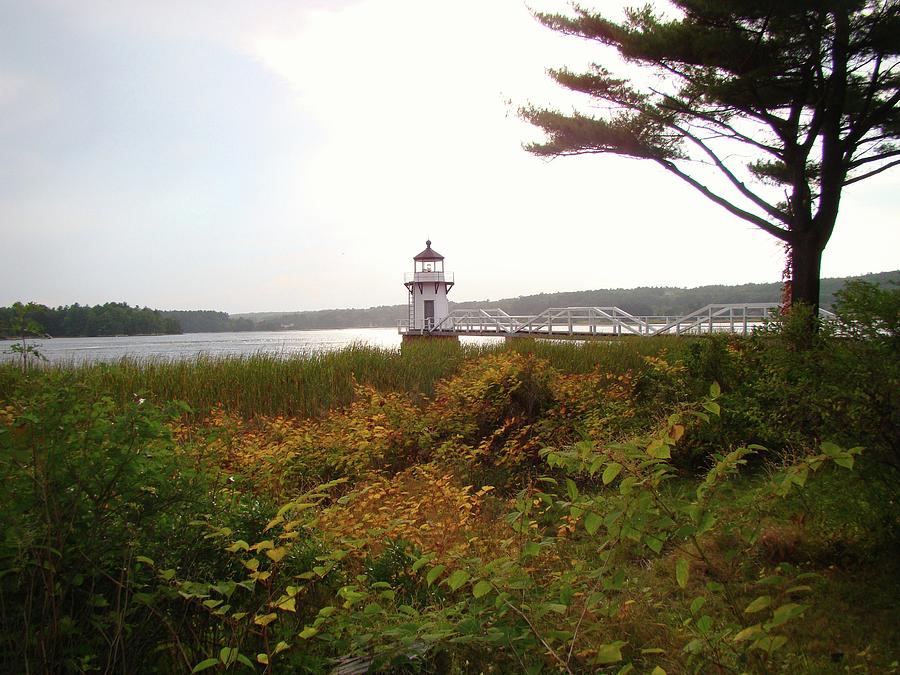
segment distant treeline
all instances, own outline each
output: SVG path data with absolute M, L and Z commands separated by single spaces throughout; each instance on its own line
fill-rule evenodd
M 334 309 L 285 313 L 258 313 L 239 315 L 245 320 L 251 320 L 255 325 L 257 330 L 305 330 L 376 327 L 395 327 L 399 320 L 405 318 L 406 305 L 395 305 L 393 306 L 382 306 L 365 309 Z
M 208 310 L 165 310 L 160 313 L 164 318 L 177 321 L 181 328 L 181 332 L 188 333 L 217 332 L 234 332 L 258 330 L 270 330 L 265 328 L 258 328 L 253 321 L 243 318 L 233 318 L 224 312 Z
M 499 308 L 513 315 L 535 315 L 551 307 L 588 306 L 615 306 L 636 315 L 683 315 L 709 304 L 764 302 L 780 302 L 782 290 L 782 283 L 732 285 L 716 285 L 686 289 L 673 287 L 644 287 L 632 289 L 608 289 L 542 294 L 495 300 L 471 301 L 450 304 L 452 309 L 485 308 Z M 367 327 L 394 327 L 397 322 L 406 318 L 407 305 L 400 304 L 366 309 L 338 309 L 285 313 L 256 313 L 236 315 L 243 319 L 253 321 L 257 330 L 302 330 Z M 852 277 L 822 279 L 820 301 L 823 307 L 830 308 L 836 299 L 834 295 L 849 279 L 860 279 L 883 286 L 892 283 L 900 283 L 900 270 Z
M 643 287 L 631 289 L 612 289 L 541 294 L 491 301 L 451 303 L 451 309 L 476 308 L 499 308 L 513 315 L 533 315 L 552 307 L 595 307 L 614 306 L 636 315 L 684 315 L 710 304 L 721 304 L 767 302 L 781 302 L 782 283 L 748 284 L 734 286 L 714 285 L 687 289 L 671 287 Z M 853 277 L 821 279 L 820 305 L 825 308 L 831 308 L 835 301 L 835 295 L 849 279 L 859 279 L 882 286 L 900 282 L 900 270 Z
M 52 309 L 41 305 L 28 316 L 38 323 L 46 334 L 56 337 L 183 333 L 329 329 L 377 327 L 393 327 L 406 318 L 408 309 L 406 304 L 359 309 L 336 309 L 281 313 L 274 312 L 233 315 L 212 310 L 164 311 L 129 306 L 125 303 L 109 303 L 92 307 L 75 305 Z M 683 315 L 713 303 L 779 302 L 781 298 L 781 283 L 732 285 L 716 285 L 693 288 L 645 287 L 630 289 L 608 289 L 542 294 L 503 299 L 450 303 L 452 309 L 477 308 L 500 308 L 512 315 L 535 315 L 551 307 L 590 306 L 598 307 L 615 306 L 635 315 Z M 900 283 L 900 270 L 853 277 L 822 279 L 820 301 L 826 309 L 833 305 L 836 294 L 849 279 L 860 279 L 882 286 Z M 14 314 L 12 308 L 0 308 L 0 336 L 14 336 L 10 328 Z
M 154 334 L 179 334 L 183 332 L 177 320 L 165 317 L 156 309 L 132 307 L 125 303 L 110 302 L 102 305 L 84 306 L 77 304 L 52 308 L 42 305 L 31 305 L 27 318 L 39 325 L 41 333 L 55 337 L 82 337 Z M 3 306 L 0 310 L 0 336 L 14 337 L 17 331 L 13 327 L 16 320 L 15 309 Z

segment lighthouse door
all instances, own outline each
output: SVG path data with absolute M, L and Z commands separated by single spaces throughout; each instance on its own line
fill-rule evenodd
M 424 326 L 426 330 L 432 329 L 434 325 L 434 300 L 424 300 Z

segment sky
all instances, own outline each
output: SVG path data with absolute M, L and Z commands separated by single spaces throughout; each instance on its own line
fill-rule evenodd
M 647 286 L 693 286 L 778 281 L 784 266 L 783 250 L 774 238 L 730 215 L 651 164 L 603 155 L 542 160 L 523 151 L 522 144 L 541 137 L 515 114 L 523 103 L 568 106 L 567 95 L 546 76 L 546 68 L 610 59 L 594 45 L 546 30 L 530 14 L 529 7 L 565 10 L 565 2 L 508 0 L 152 0 L 0 0 L 0 307 L 21 299 L 54 306 L 114 301 L 163 309 L 213 309 L 230 312 L 291 311 L 400 304 L 407 300 L 402 278 L 428 237 L 457 279 L 450 298 L 458 301 L 495 299 L 544 292 Z M 900 169 L 848 187 L 835 233 L 824 254 L 822 276 L 832 277 L 900 269 Z

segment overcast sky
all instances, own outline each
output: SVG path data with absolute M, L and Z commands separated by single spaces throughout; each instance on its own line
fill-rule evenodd
M 406 302 L 402 278 L 429 236 L 456 276 L 455 300 L 487 299 L 564 290 L 776 281 L 783 267 L 783 252 L 774 239 L 707 202 L 658 168 L 645 163 L 598 156 L 541 161 L 520 148 L 537 133 L 517 118 L 514 109 L 525 102 L 559 104 L 565 95 L 545 76 L 545 68 L 602 58 L 595 46 L 553 34 L 536 23 L 520 0 L 0 0 L 0 305 L 28 299 L 50 305 L 115 301 L 167 309 L 216 309 L 232 312 L 362 307 Z M 839 276 L 900 268 L 900 173 L 897 169 L 847 189 L 837 229 L 824 255 L 823 276 Z

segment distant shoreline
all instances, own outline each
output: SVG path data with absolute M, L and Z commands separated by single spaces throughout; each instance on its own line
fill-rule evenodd
M 334 309 L 282 312 L 257 312 L 230 314 L 214 310 L 160 310 L 131 308 L 126 303 L 109 303 L 92 307 L 76 305 L 50 309 L 41 305 L 41 311 L 33 317 L 46 333 L 54 338 L 67 337 L 132 337 L 208 333 L 306 331 L 377 328 L 394 328 L 409 315 L 407 303 L 358 309 Z M 511 315 L 535 315 L 551 307 L 617 307 L 636 316 L 684 315 L 710 304 L 780 302 L 782 290 L 780 281 L 766 284 L 756 283 L 732 286 L 710 285 L 691 288 L 667 287 L 645 287 L 545 293 L 494 300 L 450 302 L 450 309 L 501 309 Z M 900 284 L 900 270 L 854 276 L 821 279 L 821 307 L 832 308 L 837 293 L 848 280 L 862 280 L 881 286 Z M 84 330 L 83 326 L 92 327 L 90 322 L 51 321 L 53 314 L 93 314 L 110 313 L 111 320 L 93 322 L 94 330 Z M 0 329 L 9 330 L 10 323 L 3 321 L 3 312 L 9 308 L 0 308 Z M 134 332 L 128 331 L 128 319 L 134 319 Z M 96 331 L 97 326 L 112 328 L 115 332 Z M 2 339 L 17 340 L 18 335 Z M 145 330 L 164 327 L 170 330 Z

